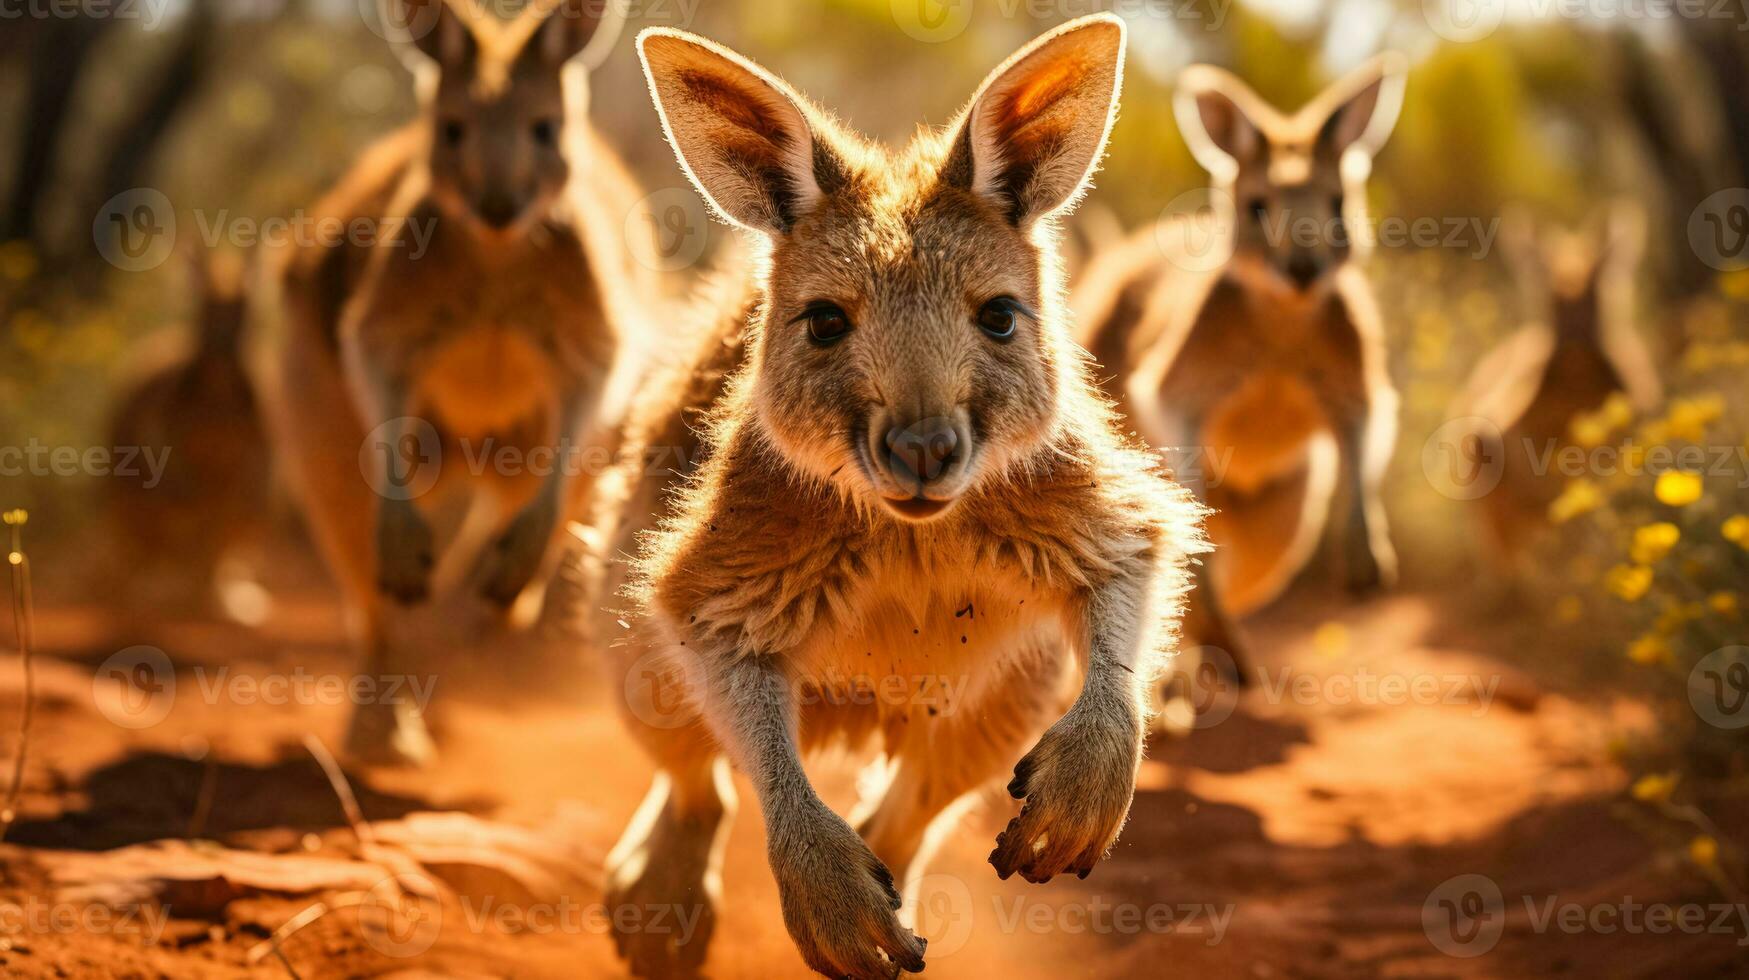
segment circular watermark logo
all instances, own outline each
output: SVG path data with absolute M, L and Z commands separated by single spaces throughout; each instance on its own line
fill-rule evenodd
M 1213 728 L 1230 718 L 1236 709 L 1241 693 L 1237 682 L 1238 670 L 1234 657 L 1223 648 L 1206 645 L 1190 649 L 1187 655 L 1195 658 L 1195 669 L 1183 672 L 1176 682 L 1177 688 L 1194 711 L 1193 728 L 1198 729 Z
M 382 880 L 367 891 L 359 908 L 359 922 L 366 941 L 374 949 L 387 956 L 403 958 L 421 955 L 435 944 L 442 927 L 443 911 L 438 890 L 430 879 L 415 873 L 400 873 Z
M 1235 244 L 1235 202 L 1230 192 L 1212 188 L 1200 188 L 1177 195 L 1165 206 L 1155 227 L 1156 244 L 1170 263 L 1177 268 L 1190 272 L 1207 272 L 1223 267 L 1233 255 Z
M 698 717 L 697 699 L 707 692 L 704 669 L 698 658 L 680 651 L 652 650 L 637 658 L 627 670 L 624 679 L 625 703 L 631 716 L 656 729 L 674 729 L 693 723 Z
M 412 0 L 357 0 L 360 17 L 368 28 L 379 37 L 392 42 L 417 40 L 429 34 L 435 27 L 441 12 L 442 0 L 426 0 L 419 2 Z
M 1696 663 L 1688 678 L 1688 695 L 1691 707 L 1702 720 L 1719 729 L 1734 730 L 1749 727 L 1749 646 L 1729 646 L 1714 651 Z
M 1444 40 L 1456 43 L 1474 42 L 1492 35 L 1500 26 L 1506 14 L 1507 0 L 1423 0 L 1422 8 L 1424 17 L 1432 31 Z
M 898 27 L 908 36 L 925 43 L 943 43 L 958 38 L 969 26 L 973 12 L 974 0 L 890 0 L 891 12 Z
M 94 219 L 92 229 L 93 241 L 100 255 L 113 266 L 127 272 L 147 272 L 163 264 L 173 252 L 177 237 L 175 211 L 168 197 L 158 190 L 150 188 L 136 188 L 116 195 L 103 204 Z
M 434 426 L 424 419 L 413 417 L 398 417 L 378 425 L 367 434 L 360 448 L 358 460 L 361 473 L 367 483 L 378 495 L 390 500 L 413 500 L 430 491 L 440 477 L 442 466 L 441 440 Z
M 156 647 L 140 645 L 126 648 L 111 655 L 98 668 L 93 680 L 93 698 L 99 712 L 117 726 L 137 730 L 152 727 L 163 721 L 172 709 L 176 695 L 176 680 L 174 668 L 168 656 Z
M 951 874 L 931 873 L 920 878 L 917 884 L 914 928 L 917 934 L 928 941 L 928 955 L 932 958 L 950 955 L 964 947 L 973 934 L 975 913 L 972 893 L 965 881 Z
M 1505 929 L 1505 900 L 1498 884 L 1486 876 L 1478 874 L 1462 874 L 1446 880 L 1429 894 L 1422 907 L 1422 923 L 1425 934 L 1434 947 L 1449 957 L 1467 958 L 1483 955 L 1495 947 Z
M 1687 227 L 1689 242 L 1697 257 L 1708 266 L 1720 271 L 1737 271 L 1749 267 L 1749 189 L 1739 187 L 1718 191 L 1703 200 L 1692 212 Z
M 707 250 L 712 221 L 700 196 L 689 188 L 673 187 L 659 190 L 645 197 L 627 216 L 624 231 L 627 248 L 638 263 L 656 272 L 673 272 L 690 267 L 698 262 Z
M 1489 419 L 1471 416 L 1450 420 L 1438 427 L 1422 445 L 1421 459 L 1424 476 L 1437 492 L 1453 500 L 1475 500 L 1488 494 L 1499 486 L 1505 467 L 1505 442 L 1502 430 Z

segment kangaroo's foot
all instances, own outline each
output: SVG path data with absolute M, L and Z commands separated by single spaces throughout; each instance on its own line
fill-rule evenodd
M 668 794 L 668 787 L 659 781 L 650 793 L 667 797 L 653 819 L 641 826 L 635 822 L 609 857 L 606 900 L 614 943 L 632 975 L 663 980 L 696 976 L 703 963 L 716 922 L 719 833 L 726 828 L 728 815 L 710 790 L 711 802 L 683 813 Z
M 366 701 L 355 706 L 345 738 L 345 755 L 352 761 L 372 765 L 424 767 L 435 760 L 436 748 L 419 708 L 411 702 Z

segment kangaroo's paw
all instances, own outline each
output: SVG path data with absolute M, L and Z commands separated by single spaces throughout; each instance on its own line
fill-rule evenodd
M 544 501 L 536 501 L 517 514 L 505 531 L 488 548 L 481 558 L 476 574 L 482 596 L 503 606 L 511 605 L 528 585 L 540 568 L 552 538 L 557 516 L 555 506 Z
M 1042 883 L 1061 873 L 1073 872 L 1083 879 L 1114 843 L 1131 804 L 1143 738 L 1140 720 L 1127 718 L 1122 710 L 1105 715 L 1076 708 L 1046 732 L 1039 742 L 1016 766 L 1014 778 L 1007 787 L 1011 796 L 1026 801 L 1020 814 L 999 834 L 989 860 L 1003 880 L 1018 872 L 1027 882 Z
M 900 897 L 890 872 L 846 822 L 822 806 L 780 830 L 770 846 L 771 865 L 779 884 L 785 922 L 806 963 L 817 972 L 830 977 L 889 980 L 903 971 L 922 972 L 926 942 L 899 923 Z
M 713 843 L 721 817 L 680 817 L 664 806 L 640 842 L 616 848 L 608 872 L 606 899 L 614 944 L 633 976 L 661 979 L 695 977 L 702 967 L 715 926 L 717 901 L 711 871 Z
M 369 765 L 424 767 L 432 763 L 436 756 L 436 748 L 418 707 L 409 702 L 366 701 L 356 706 L 350 719 L 345 739 L 345 754 L 349 760 Z
M 416 603 L 428 598 L 430 577 L 435 561 L 433 539 L 430 528 L 412 504 L 405 501 L 387 501 L 379 511 L 377 537 L 378 585 L 380 592 L 403 605 Z

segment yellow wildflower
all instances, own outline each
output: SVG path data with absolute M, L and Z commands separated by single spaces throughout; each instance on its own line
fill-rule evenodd
M 1644 665 L 1654 665 L 1668 662 L 1672 655 L 1667 641 L 1662 637 L 1655 634 L 1646 634 L 1637 638 L 1629 644 L 1627 655 L 1633 662 Z
M 1600 414 L 1584 413 L 1574 417 L 1569 428 L 1573 442 L 1580 447 L 1588 449 L 1599 447 L 1608 441 L 1612 433 L 1610 428 Z
M 1320 655 L 1330 658 L 1336 658 L 1346 653 L 1349 647 L 1349 634 L 1346 626 L 1337 622 L 1327 622 L 1316 628 L 1313 637 L 1313 647 Z
M 1636 565 L 1618 565 L 1611 570 L 1606 577 L 1605 584 L 1608 591 L 1627 602 L 1636 602 L 1643 598 L 1649 590 L 1653 582 L 1653 571 L 1648 567 Z
M 1692 398 L 1678 399 L 1671 404 L 1666 423 L 1671 438 L 1693 442 L 1703 441 L 1708 426 L 1722 417 L 1725 407 L 1722 397 L 1716 394 L 1708 394 Z
M 1710 595 L 1707 600 L 1707 606 L 1711 611 L 1720 616 L 1734 619 L 1738 617 L 1740 610 L 1740 606 L 1738 598 L 1734 593 L 1726 591 L 1719 591 Z
M 1721 533 L 1727 540 L 1749 550 L 1749 515 L 1738 514 L 1726 519 L 1721 528 Z
M 1654 488 L 1655 496 L 1660 502 L 1672 507 L 1685 507 L 1700 499 L 1703 491 L 1703 483 L 1699 474 L 1683 470 L 1669 470 L 1659 475 Z
M 1650 803 L 1662 803 L 1670 800 L 1679 780 L 1678 774 L 1672 772 L 1664 774 L 1650 774 L 1643 776 L 1632 785 L 1631 794 L 1635 800 Z
M 1688 850 L 1689 857 L 1698 866 L 1704 869 L 1711 870 L 1716 868 L 1717 864 L 1719 848 L 1718 842 L 1711 835 L 1701 835 L 1691 841 Z
M 1614 392 L 1607 398 L 1596 414 L 1606 424 L 1610 426 L 1612 430 L 1625 428 L 1631 425 L 1636 412 L 1631 401 L 1623 392 Z
M 1598 509 L 1604 502 L 1603 494 L 1595 483 L 1587 479 L 1576 479 L 1569 482 L 1559 497 L 1550 503 L 1548 511 L 1550 520 L 1558 524 L 1565 523 L 1574 518 Z
M 1629 555 L 1635 563 L 1642 565 L 1652 565 L 1663 559 L 1680 540 L 1681 533 L 1677 525 L 1667 522 L 1658 522 L 1635 529 Z

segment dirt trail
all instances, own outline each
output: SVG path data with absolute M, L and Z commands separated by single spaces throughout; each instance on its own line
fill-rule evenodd
M 1116 852 L 1085 881 L 999 882 L 984 857 L 1010 813 L 1005 798 L 979 801 L 947 839 L 918 892 L 931 977 L 1370 977 L 1570 975 L 1744 975 L 1749 924 L 1707 936 L 1562 930 L 1541 920 L 1547 905 L 1717 901 L 1699 882 L 1657 872 L 1647 843 L 1616 815 L 1626 776 L 1604 760 L 1610 734 L 1640 721 L 1634 705 L 1543 690 L 1538 678 L 1483 654 L 1511 642 L 1447 598 L 1404 595 L 1321 619 L 1330 601 L 1305 599 L 1254 624 L 1262 679 L 1235 707 L 1217 701 L 1200 732 L 1152 745 L 1130 823 Z M 117 925 L 0 918 L 0 970 L 9 976 L 455 976 L 620 976 L 609 940 L 585 909 L 599 899 L 599 864 L 645 791 L 649 771 L 591 686 L 552 675 L 532 684 L 506 651 L 478 650 L 443 674 L 440 765 L 427 772 L 352 772 L 366 818 L 381 822 L 424 811 L 457 810 L 561 839 L 580 882 L 567 896 L 579 909 L 517 932 L 515 887 L 504 879 L 460 880 L 470 905 L 446 907 L 429 950 L 396 958 L 366 939 L 355 911 L 332 913 L 283 943 L 284 961 L 247 965 L 246 950 L 315 899 L 209 883 L 206 903 L 181 895 L 155 944 Z M 174 707 L 148 727 L 115 724 L 117 683 L 92 680 L 119 646 L 92 609 L 50 606 L 40 613 L 41 700 L 21 820 L 0 852 L 0 910 L 49 908 L 83 853 L 198 833 L 242 849 L 349 857 L 354 845 L 338 802 L 298 741 L 308 732 L 336 744 L 344 708 L 337 704 L 266 704 L 236 695 L 250 679 L 343 673 L 348 663 L 340 624 L 322 596 L 282 601 L 261 632 L 187 625 L 157 636 L 176 664 Z M 744 783 L 725 874 L 728 899 L 718 925 L 710 972 L 720 978 L 805 976 L 781 923 L 756 808 Z M 1459 875 L 1484 875 L 1503 903 L 1458 923 L 1441 899 L 1468 910 Z M 20 701 L 14 660 L 0 669 L 0 731 L 10 741 Z M 821 762 L 821 782 L 836 805 L 852 797 L 851 767 Z

